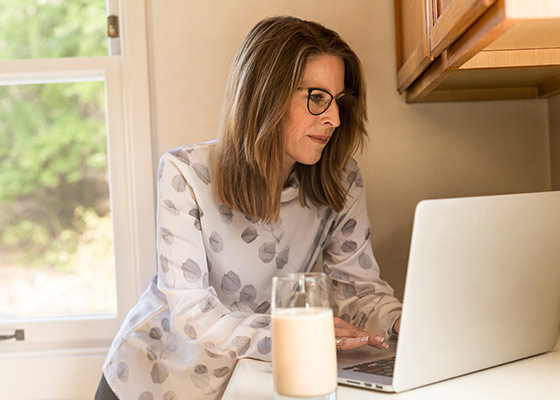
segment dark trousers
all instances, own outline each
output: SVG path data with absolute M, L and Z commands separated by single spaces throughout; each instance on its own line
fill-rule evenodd
M 95 400 L 118 400 L 118 399 L 108 384 L 103 374 L 100 381 L 100 382 L 95 395 Z

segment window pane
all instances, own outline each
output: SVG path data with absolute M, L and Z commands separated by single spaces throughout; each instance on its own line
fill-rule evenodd
M 66 57 L 107 56 L 107 37 L 106 32 L 107 20 L 105 4 L 105 0 L 2 0 L 0 8 L 0 59 L 20 59 Z
M 116 294 L 108 179 L 104 92 L 104 82 L 67 83 L 0 86 L 0 319 L 101 314 L 116 314 Z

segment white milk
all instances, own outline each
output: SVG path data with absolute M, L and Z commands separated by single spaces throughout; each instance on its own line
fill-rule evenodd
M 275 391 L 279 394 L 286 396 L 319 396 L 335 391 L 337 384 L 337 366 L 333 314 L 331 308 L 320 308 L 291 308 L 274 310 L 272 314 L 272 360 Z

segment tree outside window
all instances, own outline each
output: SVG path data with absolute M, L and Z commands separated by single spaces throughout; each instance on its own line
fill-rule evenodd
M 110 205 L 104 81 L 95 81 L 0 85 L 0 319 L 10 318 L 115 313 L 113 244 Z M 0 10 L 0 60 L 107 56 L 105 0 L 3 0 Z

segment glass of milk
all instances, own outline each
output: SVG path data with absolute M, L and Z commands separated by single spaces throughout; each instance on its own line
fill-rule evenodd
M 335 337 L 333 317 L 330 301 L 330 283 L 325 273 L 298 273 L 273 278 L 271 310 L 272 322 L 272 362 L 274 386 L 274 399 L 279 400 L 297 399 L 316 400 L 336 400 L 337 378 L 337 367 Z

